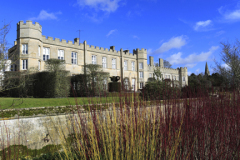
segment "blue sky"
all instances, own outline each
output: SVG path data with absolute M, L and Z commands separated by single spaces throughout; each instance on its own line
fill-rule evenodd
M 221 45 L 220 42 L 227 42 L 234 43 L 236 39 L 240 37 L 240 1 L 234 0 L 137 0 L 70 0 L 66 1 L 60 0 L 52 0 L 48 1 L 44 0 L 38 1 L 25 0 L 17 1 L 11 0 L 1 2 L 0 17 L 0 27 L 5 23 L 11 22 L 11 29 L 7 37 L 10 48 L 16 38 L 16 24 L 21 20 L 31 20 L 34 22 L 39 22 L 43 28 L 43 35 L 73 41 L 73 39 L 79 36 L 77 30 L 82 30 L 80 39 L 81 43 L 86 40 L 88 44 L 101 47 L 108 48 L 113 45 L 120 51 L 120 48 L 132 50 L 138 48 L 144 48 L 148 50 L 149 55 L 153 56 L 156 63 L 159 57 L 169 61 L 173 66 L 173 68 L 182 67 L 188 67 L 189 74 L 204 72 L 205 64 L 207 60 L 210 70 L 212 74 L 212 67 L 215 67 L 214 59 L 220 62 Z

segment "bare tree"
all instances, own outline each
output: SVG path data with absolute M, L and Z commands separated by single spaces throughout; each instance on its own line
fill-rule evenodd
M 233 44 L 232 45 L 228 42 L 224 43 L 224 42 L 221 43 L 222 47 L 222 50 L 220 54 L 221 58 L 221 59 L 225 64 L 223 65 L 218 62 L 215 59 L 215 63 L 216 67 L 215 66 L 214 71 L 220 74 L 224 79 L 225 87 L 230 87 L 238 88 L 239 90 L 240 78 L 240 43 L 237 39 L 236 42 Z
M 11 65 L 7 63 L 8 55 L 8 46 L 7 48 L 8 43 L 6 39 L 6 37 L 9 32 L 10 28 L 10 24 L 4 24 L 2 28 L 0 28 L 0 61 L 1 65 L 0 66 L 0 70 L 5 70 L 3 69 L 7 66 L 5 65 Z
M 164 67 L 167 68 L 172 68 L 172 64 L 170 64 L 170 62 L 166 60 L 164 60 Z

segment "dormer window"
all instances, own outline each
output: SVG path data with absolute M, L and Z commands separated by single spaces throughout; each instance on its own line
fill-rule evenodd
M 28 54 L 28 44 L 22 44 L 22 54 Z

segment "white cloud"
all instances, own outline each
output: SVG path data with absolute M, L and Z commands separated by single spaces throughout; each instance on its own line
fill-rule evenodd
M 226 64 L 223 64 L 220 66 L 228 70 L 231 68 L 225 63 Z
M 194 72 L 197 74 L 199 74 L 200 69 L 198 69 Z
M 135 35 L 131 36 L 135 39 L 141 39 L 137 36 Z
M 183 36 L 173 37 L 169 40 L 169 41 L 162 44 L 159 49 L 155 50 L 154 53 L 162 53 L 174 48 L 177 48 L 178 49 L 185 45 L 187 42 L 186 43 L 187 37 L 188 36 L 185 36 L 181 35 Z
M 208 52 L 202 52 L 202 53 L 197 55 L 196 53 L 191 54 L 188 56 L 184 58 L 182 58 L 182 53 L 180 52 L 177 53 L 172 55 L 166 59 L 170 62 L 170 63 L 174 65 L 174 64 L 179 65 L 184 65 L 190 68 L 194 67 L 198 61 L 199 62 L 206 61 L 211 54 L 220 47 L 216 46 L 212 46 L 209 50 Z
M 222 30 L 218 32 L 214 35 L 217 37 L 225 33 L 226 32 Z
M 147 49 L 147 54 L 149 55 L 153 54 L 153 50 L 150 48 L 151 49 Z
M 218 9 L 219 13 L 224 17 L 222 18 L 226 21 L 225 22 L 237 21 L 240 20 L 240 9 L 233 10 L 229 10 L 225 9 L 227 7 L 222 7 L 224 6 L 221 7 Z
M 225 14 L 225 19 L 234 20 L 239 20 L 240 18 L 240 10 L 236 10 Z
M 106 36 L 108 37 L 112 34 L 117 31 L 116 29 L 114 30 L 110 30 Z
M 81 6 L 87 6 L 93 8 L 97 11 L 99 10 L 110 13 L 110 12 L 114 12 L 118 9 L 120 0 L 78 0 L 78 4 Z
M 194 63 L 192 64 L 186 64 L 185 67 L 192 68 L 198 64 Z
M 33 17 L 29 19 L 32 20 L 56 20 L 57 19 L 57 15 L 59 14 L 63 14 L 61 12 L 53 13 L 48 13 L 47 11 L 43 10 L 42 9 L 37 17 Z
M 207 21 L 202 21 L 196 22 L 195 27 L 194 25 L 194 30 L 197 31 L 205 31 L 207 28 L 208 27 L 212 24 L 212 21 L 210 20 L 205 20 Z

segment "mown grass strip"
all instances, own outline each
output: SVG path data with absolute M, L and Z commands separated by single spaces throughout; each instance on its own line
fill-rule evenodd
M 109 97 L 105 98 L 93 97 L 88 98 L 84 97 L 79 97 L 75 98 L 73 97 L 70 97 L 66 98 L 0 98 L 0 109 L 12 109 L 25 108 L 40 107 L 61 106 L 76 105 L 76 101 L 78 105 L 94 104 L 101 103 L 106 103 L 119 102 L 119 98 L 115 97 Z

